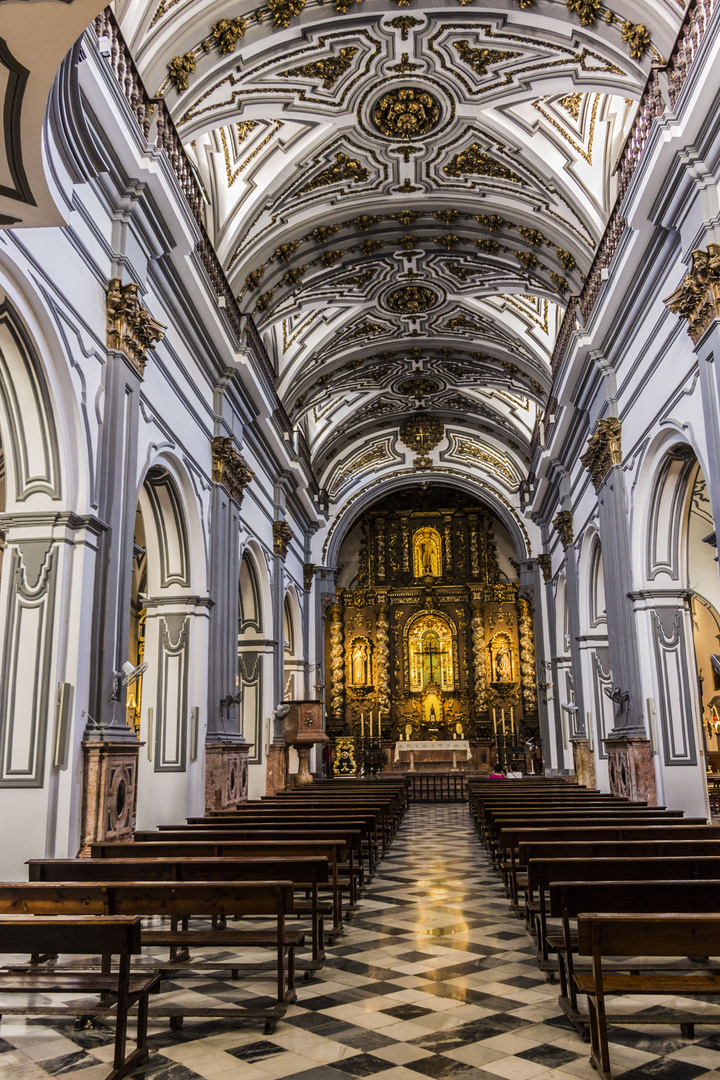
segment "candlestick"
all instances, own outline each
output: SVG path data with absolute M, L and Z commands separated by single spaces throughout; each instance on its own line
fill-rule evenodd
M 361 725 L 361 738 L 364 739 L 364 714 L 362 711 L 360 715 Z
M 373 718 L 372 708 L 369 712 L 369 738 L 371 742 L 372 740 Z

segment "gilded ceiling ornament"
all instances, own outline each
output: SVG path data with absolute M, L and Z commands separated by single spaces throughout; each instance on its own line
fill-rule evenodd
M 556 246 L 555 251 L 563 267 L 567 271 L 572 271 L 576 266 L 576 261 L 572 254 Z
M 278 246 L 275 251 L 273 257 L 278 259 L 282 262 L 288 262 L 301 243 L 297 240 Z
M 267 6 L 273 14 L 274 22 L 275 26 L 286 28 L 289 26 L 291 19 L 298 16 L 302 11 L 305 5 L 306 0 L 267 0 Z
M 373 110 L 373 120 L 378 129 L 385 135 L 392 138 L 407 139 L 414 139 L 431 131 L 436 125 L 440 116 L 440 107 L 436 98 L 427 90 L 410 87 L 404 87 L 386 92 L 378 101 Z
M 583 94 L 577 92 L 565 96 L 559 101 L 559 105 L 572 116 L 574 120 L 578 120 Z
M 262 265 L 247 275 L 245 281 L 245 288 L 251 290 L 257 289 L 265 273 L 265 265 Z
M 480 49 L 470 48 L 468 40 L 457 40 L 453 45 L 461 60 L 468 65 L 479 75 L 484 76 L 489 65 L 494 64 L 506 59 L 511 59 L 521 56 L 521 52 L 516 52 L 486 49 Z
M 497 241 L 490 239 L 477 239 L 473 241 L 477 248 L 484 253 L 490 255 L 497 255 L 501 247 Z
M 324 169 L 312 180 L 301 189 L 301 194 L 313 191 L 320 187 L 333 185 L 345 181 L 361 182 L 366 181 L 370 178 L 370 171 L 363 167 L 358 159 L 352 159 L 341 151 L 336 154 L 335 162 Z
M 344 249 L 336 249 L 334 250 L 322 253 L 319 257 L 319 261 L 326 267 L 332 267 L 341 259 L 344 254 Z
M 373 334 L 380 334 L 384 331 L 382 327 L 367 320 L 365 322 L 356 327 L 350 335 L 350 338 L 356 338 Z
M 504 179 L 524 185 L 525 183 L 519 176 L 502 163 L 492 158 L 481 150 L 479 144 L 473 143 L 466 150 L 454 155 L 450 163 L 444 167 L 443 171 L 447 176 L 458 177 L 465 175 L 485 175 L 500 179 Z
M 319 243 L 326 243 L 328 239 L 338 231 L 340 225 L 329 225 L 327 226 L 320 226 L 313 230 L 310 235 Z
M 273 546 L 274 554 L 278 556 L 284 561 L 286 558 L 289 544 L 294 537 L 294 534 L 287 522 L 281 520 L 272 522 L 273 540 Z
M 265 311 L 270 307 L 274 294 L 274 289 L 270 289 L 259 296 L 256 302 L 256 308 L 261 311 Z
M 381 222 L 381 215 L 372 215 L 362 214 L 345 224 L 347 224 L 363 231 L 367 231 Z
M 476 278 L 483 272 L 477 268 L 461 266 L 453 263 L 447 262 L 443 264 L 446 270 L 454 277 L 464 283 Z
M 390 292 L 386 300 L 387 306 L 397 313 L 404 314 L 416 314 L 430 309 L 438 302 L 438 295 L 432 290 L 423 286 L 407 285 Z
M 195 72 L 196 68 L 196 59 L 193 52 L 188 52 L 182 56 L 174 57 L 167 65 L 170 80 L 178 92 L 182 92 L 188 89 L 189 83 L 189 75 Z
M 440 246 L 445 247 L 448 251 L 457 246 L 460 242 L 460 238 L 454 234 L 446 234 L 446 235 L 435 237 L 434 242 Z
M 408 234 L 400 238 L 399 243 L 404 250 L 410 251 L 414 249 L 418 242 L 418 237 Z
M 436 393 L 440 390 L 440 385 L 435 381 L 424 378 L 414 378 L 399 384 L 397 388 L 398 392 L 406 396 L 414 397 L 418 402 L 427 396 Z
M 400 438 L 409 448 L 417 453 L 421 459 L 429 461 L 428 455 L 443 439 L 445 435 L 444 426 L 437 418 L 423 415 L 408 418 L 401 423 L 399 431 Z
M 595 23 L 603 6 L 603 0 L 566 0 L 568 10 L 572 13 L 577 15 L 582 26 L 589 26 Z
M 485 227 L 488 231 L 493 232 L 498 230 L 509 223 L 499 215 L 476 215 L 476 219 L 481 226 Z
M 402 225 L 406 227 L 413 225 L 415 221 L 420 215 L 415 211 L 405 210 L 399 212 L 395 215 Z
M 562 276 L 553 271 L 550 271 L 550 277 L 556 290 L 559 294 L 563 295 L 569 291 L 569 285 L 566 279 Z
M 586 452 L 580 458 L 581 462 L 590 473 L 592 481 L 596 491 L 600 489 L 612 467 L 622 463 L 621 434 L 621 422 L 616 416 L 598 420 L 596 431 L 588 441 Z
M 403 73 L 416 70 L 422 67 L 422 65 L 409 60 L 409 56 L 407 52 L 403 52 L 401 56 L 401 60 L 397 63 L 389 66 L 389 70 Z
M 453 209 L 445 209 L 447 210 L 435 211 L 432 216 L 449 227 L 454 224 L 458 218 L 458 211 Z
M 282 280 L 284 285 L 294 285 L 300 282 L 307 268 L 307 265 L 302 265 L 295 268 L 290 269 L 284 276 Z
M 223 19 L 212 26 L 210 36 L 212 43 L 216 44 L 221 54 L 226 54 L 234 52 L 237 41 L 243 38 L 246 31 L 246 20 L 240 16 L 230 19 Z
M 568 510 L 562 510 L 556 516 L 552 523 L 560 538 L 563 549 L 572 546 L 574 539 L 574 521 L 572 512 Z
M 515 250 L 514 255 L 524 268 L 525 270 L 529 271 L 535 268 L 538 264 L 537 256 L 532 252 L 524 252 L 519 250 Z
M 401 30 L 401 40 L 405 42 L 408 38 L 408 32 L 412 27 L 422 25 L 422 21 L 411 16 L 398 16 L 389 21 L 387 25 Z
M 385 242 L 378 240 L 368 240 L 361 241 L 359 248 L 364 255 L 372 255 L 378 250 L 385 246 Z
M 650 46 L 650 33 L 646 26 L 642 24 L 634 24 L 627 19 L 622 25 L 622 40 L 629 44 L 630 54 L 633 59 L 641 59 Z
M 255 474 L 248 466 L 241 454 L 234 449 L 232 437 L 216 436 L 211 441 L 212 463 L 212 482 L 224 486 L 232 499 L 241 507 L 244 496 L 245 489 L 252 480 Z
M 305 65 L 294 67 L 280 73 L 282 77 L 288 78 L 293 77 L 302 77 L 322 80 L 324 89 L 331 89 L 342 75 L 351 67 L 353 59 L 359 50 L 355 47 L 345 47 L 340 49 L 338 55 L 325 59 L 312 62 Z
M 538 230 L 522 226 L 518 226 L 518 230 L 519 232 L 531 246 L 536 246 L 545 242 L 545 239 L 542 233 Z
M 164 327 L 151 317 L 140 301 L 138 294 L 139 286 L 133 282 L 122 286 L 120 278 L 114 278 L 109 281 L 106 299 L 106 341 L 108 349 L 119 352 L 125 355 L 142 377 L 147 361 L 147 352 L 164 337 Z
M 720 316 L 720 244 L 710 242 L 706 250 L 697 249 L 692 252 L 692 267 L 679 286 L 671 296 L 663 302 L 674 313 L 687 320 L 687 329 L 693 343 L 697 344 L 711 323 Z

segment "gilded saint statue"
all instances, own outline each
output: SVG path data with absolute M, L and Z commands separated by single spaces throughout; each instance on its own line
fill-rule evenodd
M 369 681 L 369 671 L 368 642 L 362 639 L 356 639 L 353 643 L 351 649 L 351 661 L 352 685 L 357 686 L 366 686 Z
M 415 577 L 440 577 L 442 573 L 441 538 L 437 530 L 427 527 L 418 530 L 413 537 L 413 568 Z
M 508 647 L 505 643 L 501 643 L 498 647 L 495 656 L 495 680 L 499 682 L 508 682 L 512 681 L 512 658 Z

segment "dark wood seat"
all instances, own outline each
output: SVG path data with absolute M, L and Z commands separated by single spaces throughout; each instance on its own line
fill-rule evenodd
M 700 997 L 720 995 L 720 974 L 689 974 L 607 973 L 603 961 L 613 957 L 653 957 L 720 956 L 720 914 L 670 914 L 652 915 L 579 913 L 578 918 L 578 955 L 592 957 L 592 971 L 575 973 L 574 978 L 576 989 L 588 997 L 591 1044 L 591 1063 L 604 1080 L 613 1080 L 608 1043 L 607 1025 L 614 1022 L 613 1016 L 606 1013 L 605 995 L 647 995 Z M 690 1011 L 677 1012 L 654 1010 L 652 1023 L 682 1023 L 689 1036 L 693 1020 L 706 1023 L 719 1022 L 706 1014 L 699 1018 Z M 636 1017 L 623 1013 L 621 1023 L 633 1023 Z
M 113 1066 L 107 1080 L 121 1080 L 148 1057 L 147 1034 L 149 994 L 158 991 L 161 977 L 156 973 L 131 973 L 130 957 L 141 952 L 141 921 L 139 917 L 30 917 L 0 919 L 0 953 L 7 954 L 87 954 L 100 953 L 104 959 L 104 971 L 39 970 L 18 965 L 0 971 L 0 995 L 30 995 L 32 1000 L 18 1006 L 2 1005 L 1 1014 L 69 1016 L 77 1015 L 78 1006 L 50 1005 L 33 1002 L 32 996 L 56 993 L 99 996 L 97 1004 L 82 1003 L 82 1016 L 104 1016 L 115 1010 L 116 1026 Z M 129 1008 L 138 1005 L 136 1047 L 128 1056 L 126 1049 Z M 113 973 L 110 962 L 113 956 L 118 956 L 118 969 Z
M 303 931 L 286 929 L 286 917 L 294 913 L 293 885 L 290 881 L 234 882 L 203 881 L 191 882 L 104 881 L 81 883 L 71 881 L 60 883 L 0 883 L 0 914 L 87 914 L 165 916 L 171 919 L 170 929 L 152 927 L 141 931 L 141 944 L 168 947 L 176 954 L 166 962 L 152 960 L 153 966 L 164 972 L 193 969 L 204 971 L 230 970 L 236 978 L 240 970 L 249 973 L 277 970 L 277 1004 L 272 1007 L 218 1006 L 160 1004 L 149 1011 L 151 1015 L 169 1016 L 173 1027 L 179 1026 L 186 1015 L 231 1018 L 263 1018 L 269 1034 L 295 999 L 295 948 L 304 943 Z M 264 943 L 276 950 L 276 960 L 247 962 L 235 956 L 229 960 L 208 958 L 191 959 L 188 945 L 225 949 L 229 943 L 227 929 L 189 928 L 188 919 L 258 915 L 275 919 L 275 932 L 263 930 Z M 235 948 L 258 947 L 257 931 L 233 931 Z

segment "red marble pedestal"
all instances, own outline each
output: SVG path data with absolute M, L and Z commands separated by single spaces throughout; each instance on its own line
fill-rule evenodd
M 626 797 L 632 801 L 645 800 L 649 806 L 657 806 L 657 791 L 655 767 L 650 743 L 648 739 L 640 738 L 616 739 L 611 738 L 604 741 L 608 755 L 608 766 L 611 792 Z
M 596 788 L 596 775 L 594 754 L 590 746 L 589 740 L 584 738 L 572 738 L 572 743 L 574 770 L 576 781 L 580 785 L 590 788 Z
M 248 800 L 248 756 L 253 744 L 223 743 L 207 743 L 205 747 L 206 762 L 205 769 L 205 812 L 231 808 Z
M 136 789 L 138 755 L 141 744 L 136 742 L 84 741 L 83 746 L 83 762 L 84 766 L 80 856 L 89 856 L 91 843 L 131 841 L 134 830 L 134 813 Z
M 273 744 L 268 748 L 266 770 L 266 795 L 274 795 L 288 788 L 288 748 L 283 744 Z

